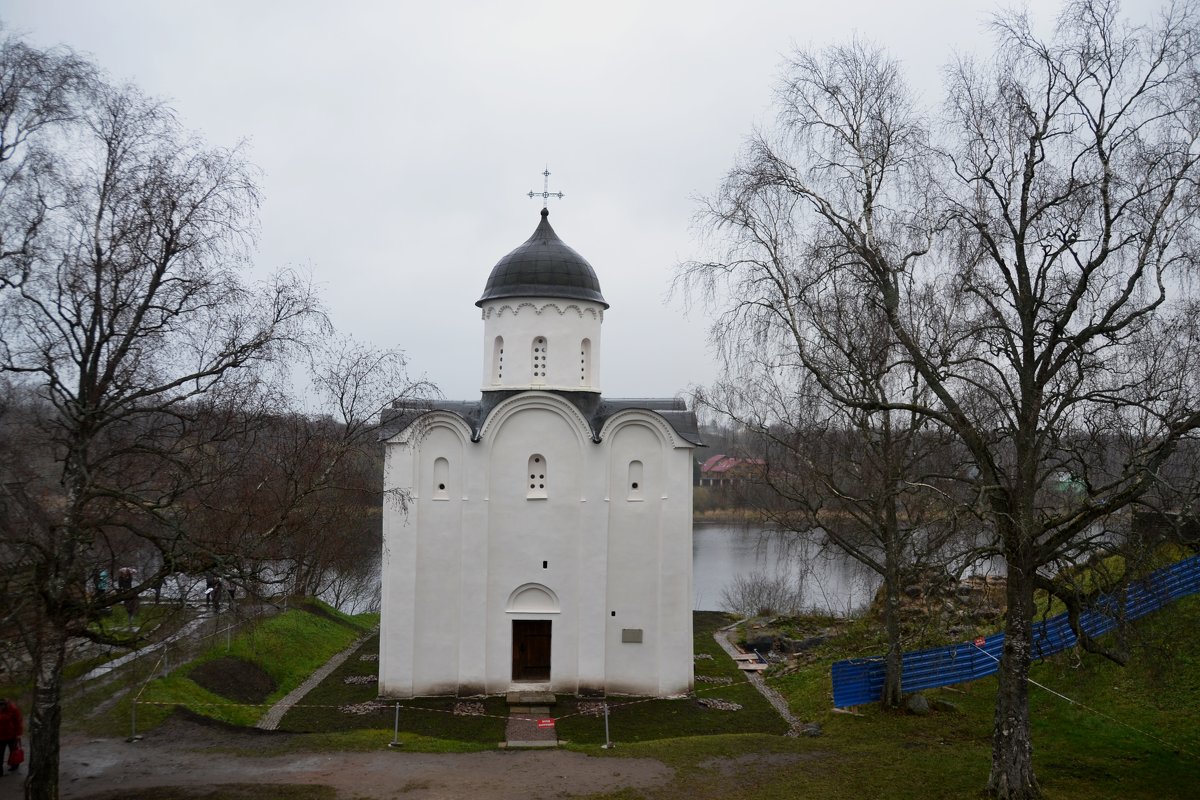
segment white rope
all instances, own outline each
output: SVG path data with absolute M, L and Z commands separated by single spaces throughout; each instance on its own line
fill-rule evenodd
M 1200 760 L 1200 756 L 1177 744 L 1138 728 L 1122 720 L 1091 707 L 1086 704 L 1071 698 L 1034 680 L 1026 674 L 1025 681 L 1067 702 L 1124 727 L 1194 759 Z M 985 650 L 972 642 L 971 645 L 1000 664 L 1000 659 Z

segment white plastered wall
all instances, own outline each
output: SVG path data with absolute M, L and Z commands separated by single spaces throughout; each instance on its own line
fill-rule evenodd
M 601 434 L 608 468 L 608 570 L 607 593 L 610 604 L 605 635 L 607 691 L 613 694 L 668 695 L 684 693 L 692 689 L 691 478 L 690 446 L 678 439 L 661 418 L 649 412 L 632 410 L 619 413 L 609 420 Z M 640 479 L 636 488 L 632 484 L 630 464 L 640 462 Z
M 485 391 L 508 389 L 535 389 L 600 392 L 600 334 L 604 311 L 603 305 L 594 302 L 537 298 L 505 298 L 485 303 L 481 310 L 484 323 L 484 363 L 481 389 Z M 545 377 L 534 376 L 533 343 L 539 337 L 544 338 L 547 353 Z M 497 337 L 503 340 L 503 362 L 501 366 Z
M 512 689 L 512 620 L 551 619 L 551 691 L 565 693 L 588 691 L 656 695 L 684 693 L 692 686 L 691 597 L 691 447 L 677 437 L 656 413 L 624 410 L 608 422 L 598 445 L 581 413 L 565 399 L 549 393 L 531 392 L 511 397 L 493 410 L 475 443 L 461 420 L 444 413 L 431 414 L 386 444 L 385 487 L 407 489 L 413 494 L 407 517 L 394 505 L 384 505 L 384 572 L 381 629 L 380 690 L 384 696 L 496 693 Z M 555 599 L 556 609 L 513 610 L 508 606 L 515 591 L 526 586 L 544 587 Z M 529 499 L 526 469 L 533 452 L 546 459 L 546 497 Z M 449 486 L 439 499 L 432 483 L 436 459 L 448 459 Z M 630 460 L 641 461 L 644 486 L 634 499 L 627 485 Z M 642 630 L 642 643 L 622 643 L 622 629 Z

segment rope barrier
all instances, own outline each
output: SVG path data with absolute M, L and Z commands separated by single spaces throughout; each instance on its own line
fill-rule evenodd
M 1025 675 L 1025 681 L 1067 702 L 1124 727 L 1171 749 L 1184 754 L 1196 760 L 1200 760 L 1200 756 L 1184 747 L 1138 728 L 1124 721 L 1089 706 L 1038 682 Z M 972 642 L 973 646 L 995 661 L 1000 665 L 1000 660 L 990 653 Z
M 142 694 L 149 685 L 147 681 L 133 701 L 134 705 L 159 706 L 185 706 L 189 708 L 233 708 L 266 709 L 273 707 L 275 703 L 199 702 L 179 700 L 141 700 Z M 494 714 L 456 712 L 452 709 L 439 709 L 400 703 L 400 709 L 407 711 L 418 711 L 468 717 L 479 717 L 508 720 L 511 715 L 502 716 Z M 667 698 L 646 697 L 615 703 L 606 700 L 597 702 L 603 702 L 612 710 L 638 705 Z M 752 684 L 748 679 L 733 683 L 697 689 L 687 697 Z M 351 704 L 328 704 L 296 703 L 289 707 L 293 709 L 341 709 Z M 556 722 L 561 720 L 579 716 L 593 716 L 593 711 L 575 711 L 554 718 Z M 394 701 L 382 704 L 375 701 L 364 702 L 377 702 L 380 711 L 390 710 Z M 458 702 L 466 702 L 468 698 L 461 698 Z

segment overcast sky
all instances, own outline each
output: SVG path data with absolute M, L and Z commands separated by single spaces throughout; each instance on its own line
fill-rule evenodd
M 753 125 L 771 121 L 770 96 L 784 56 L 796 46 L 819 47 L 858 35 L 882 45 L 903 62 L 911 83 L 930 104 L 940 98 L 940 68 L 956 54 L 989 51 L 988 15 L 1000 6 L 990 0 L 843 0 L 839 2 L 487 2 L 163 2 L 159 0 L 4 0 L 0 20 L 38 46 L 65 44 L 89 55 L 112 76 L 171 102 L 185 124 L 217 146 L 249 141 L 251 158 L 264 172 L 258 268 L 301 267 L 319 284 L 336 328 L 366 342 L 404 349 L 414 373 L 434 381 L 449 399 L 473 399 L 480 389 L 483 327 L 475 303 L 495 262 L 526 239 L 539 221 L 541 172 L 549 165 L 551 189 L 567 196 L 551 200 L 551 221 L 561 238 L 592 263 L 611 308 L 605 316 L 602 388 L 607 396 L 670 397 L 716 377 L 703 311 L 666 296 L 677 262 L 704 254 L 692 225 L 698 196 L 713 192 Z M 1142 17 L 1158 3 L 1126 3 L 1128 14 Z M 1058 3 L 1033 4 L 1042 22 L 1051 19 Z

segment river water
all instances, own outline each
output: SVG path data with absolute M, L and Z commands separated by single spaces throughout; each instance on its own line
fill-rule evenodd
M 838 615 L 848 615 L 868 605 L 880 581 L 879 576 L 842 554 L 822 549 L 815 537 L 785 536 L 762 528 L 720 524 L 696 524 L 693 531 L 693 606 L 695 610 L 729 610 L 724 595 L 738 576 L 747 579 L 753 576 L 771 582 L 785 583 L 795 594 L 800 609 Z

